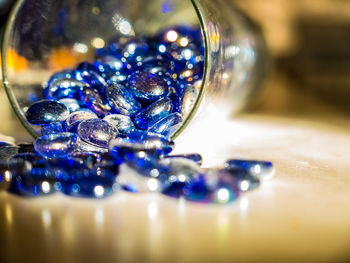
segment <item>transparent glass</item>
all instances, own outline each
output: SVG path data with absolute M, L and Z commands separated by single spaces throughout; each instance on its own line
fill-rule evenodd
M 219 107 L 222 115 L 230 115 L 243 107 L 262 81 L 266 68 L 265 45 L 258 28 L 227 0 L 154 0 L 150 1 L 136 0 L 57 0 L 49 1 L 21 0 L 16 2 L 5 27 L 2 42 L 2 61 L 8 61 L 2 64 L 3 83 L 12 106 L 24 126 L 35 138 L 39 133 L 26 120 L 24 114 L 31 102 L 30 97 L 42 93 L 43 85 L 55 71 L 76 65 L 83 61 L 93 61 L 96 48 L 103 45 L 118 34 L 131 34 L 136 36 L 142 34 L 152 35 L 162 29 L 178 25 L 186 25 L 197 26 L 201 28 L 205 51 L 204 75 L 201 84 L 199 95 L 190 113 L 174 136 L 178 136 L 197 117 L 203 117 L 215 107 Z

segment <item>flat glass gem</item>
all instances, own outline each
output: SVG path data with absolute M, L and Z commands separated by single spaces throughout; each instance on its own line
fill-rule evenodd
M 58 100 L 64 98 L 72 98 L 79 99 L 80 95 L 80 93 L 84 88 L 88 87 L 88 84 L 84 82 L 76 80 L 77 79 L 58 79 L 54 81 L 44 90 L 44 97 L 47 99 L 53 99 Z
M 173 107 L 172 102 L 169 98 L 166 98 L 155 102 L 134 116 L 135 123 L 138 128 L 146 130 L 160 120 L 168 116 L 171 112 Z
M 49 80 L 46 85 L 46 87 L 49 87 L 53 81 L 60 79 L 70 79 L 74 78 L 75 73 L 74 70 L 68 69 L 60 72 L 58 72 L 53 74 Z
M 184 158 L 172 158 L 168 159 L 164 159 L 159 162 L 163 165 L 168 167 L 168 173 L 166 177 L 160 179 L 162 183 L 162 192 L 167 195 L 173 197 L 179 197 L 184 195 L 184 187 L 192 182 L 193 178 L 198 175 L 203 173 L 203 170 L 194 162 L 188 159 Z
M 41 137 L 35 141 L 34 146 L 36 152 L 43 156 L 50 158 L 63 157 L 74 152 L 76 150 L 78 142 L 78 138 L 76 134 L 70 133 L 58 133 L 54 134 L 48 135 Z
M 135 98 L 132 93 L 121 84 L 117 83 L 119 84 L 114 83 L 114 84 L 109 85 L 107 89 L 107 97 L 110 104 L 110 105 L 114 107 L 116 111 L 122 114 L 127 115 L 133 115 L 140 110 L 141 110 L 141 105 Z
M 48 124 L 65 121 L 68 117 L 69 115 L 69 111 L 65 105 L 56 101 L 50 100 L 43 100 L 35 103 L 31 105 L 25 114 L 25 115 L 27 119 L 31 124 L 35 124 L 39 125 L 44 124 Z
M 169 155 L 164 157 L 164 159 L 174 159 L 183 158 L 190 159 L 190 160 L 195 162 L 197 165 L 201 166 L 203 161 L 202 157 L 201 155 L 196 153 L 191 153 L 193 154 L 187 154 L 173 155 Z
M 233 160 L 228 160 L 225 164 L 225 169 L 236 171 L 243 170 L 248 172 L 252 175 L 260 179 L 265 180 L 269 179 L 273 176 L 274 172 L 274 167 L 272 163 L 267 161 L 246 160 L 240 159 L 231 159 Z
M 93 145 L 104 148 L 108 148 L 109 142 L 113 139 L 119 134 L 118 130 L 113 127 L 105 121 L 100 119 L 93 119 L 89 120 L 85 120 L 80 123 L 78 127 L 78 134 L 81 139 Z
M 129 77 L 128 85 L 133 92 L 136 97 L 144 101 L 153 101 L 158 100 L 164 97 L 168 94 L 169 90 L 168 85 L 165 80 L 163 80 L 160 76 L 147 72 L 135 72 Z
M 76 122 L 84 120 L 95 119 L 99 117 L 93 112 L 89 110 L 79 110 L 81 111 L 77 111 L 70 114 L 65 123 L 67 128 L 68 128 L 73 124 Z
M 260 179 L 250 174 L 249 171 L 245 170 L 236 170 L 220 169 L 214 172 L 220 177 L 224 177 L 226 178 L 231 177 L 236 179 L 237 181 L 238 187 L 241 192 L 244 192 L 253 190 L 257 188 L 260 184 Z
M 183 119 L 186 119 L 189 115 L 193 108 L 198 98 L 199 93 L 199 89 L 193 85 L 187 85 L 185 88 L 181 97 L 179 97 L 180 99 L 180 105 L 179 109 Z
M 120 133 L 121 134 L 125 136 L 133 130 L 135 129 L 135 126 L 133 122 L 130 117 L 125 115 L 119 114 L 110 114 L 112 115 L 108 115 L 102 119 L 109 123 L 112 127 L 116 128 Z
M 80 101 L 88 108 L 90 109 L 98 115 L 101 116 L 105 116 L 111 109 L 110 105 L 106 102 L 105 102 L 100 94 L 89 88 L 85 88 L 81 93 Z
M 77 66 L 76 77 L 79 81 L 83 81 L 87 83 L 94 89 L 99 92 L 104 93 L 107 86 L 106 82 L 95 67 L 95 66 L 89 63 L 85 62 L 82 63 Z
M 181 127 L 183 120 L 180 114 L 178 113 L 173 113 L 168 116 L 162 119 L 153 125 L 149 130 L 151 132 L 158 133 L 165 136 L 169 138 L 170 137 Z
M 89 143 L 85 142 L 81 140 L 80 139 L 77 147 L 77 151 L 82 152 L 89 152 L 98 153 L 100 154 L 108 152 L 108 149 L 96 146 Z
M 62 98 L 64 99 L 60 99 L 59 102 L 63 104 L 68 108 L 71 113 L 79 110 L 80 108 L 79 102 L 75 99 L 71 98 Z

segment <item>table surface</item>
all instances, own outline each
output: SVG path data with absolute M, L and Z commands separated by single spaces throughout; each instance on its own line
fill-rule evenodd
M 348 161 L 350 145 L 349 121 L 345 118 L 326 111 L 319 119 L 308 116 L 284 117 L 263 113 L 242 115 L 229 122 L 219 122 L 215 125 L 206 124 L 190 130 L 184 137 L 179 139 L 176 152 L 196 151 L 204 155 L 205 166 L 216 166 L 229 157 L 239 157 L 272 160 L 277 168 L 275 176 L 256 190 L 245 194 L 233 204 L 221 206 L 195 204 L 162 196 L 158 194 L 136 194 L 120 193 L 104 200 L 91 200 L 70 198 L 59 195 L 38 199 L 26 199 L 0 192 L 0 262 L 211 262 L 283 262 L 346 262 L 350 257 L 350 165 Z

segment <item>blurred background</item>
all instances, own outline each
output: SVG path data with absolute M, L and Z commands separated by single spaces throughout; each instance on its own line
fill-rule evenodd
M 259 93 L 249 103 L 246 112 L 252 112 L 261 114 L 291 116 L 301 118 L 309 118 L 330 122 L 339 122 L 334 116 L 347 117 L 350 111 L 350 60 L 350 1 L 346 0 L 247 0 L 231 0 L 234 4 L 244 11 L 247 15 L 261 27 L 266 40 L 273 63 L 268 77 Z M 1 90 L 0 103 L 0 109 L 2 113 L 2 120 L 10 125 L 0 126 L 0 133 L 26 138 L 26 132 L 20 126 L 11 110 L 3 90 Z M 13 1 L 9 0 L 0 0 L 0 20 L 2 25 Z

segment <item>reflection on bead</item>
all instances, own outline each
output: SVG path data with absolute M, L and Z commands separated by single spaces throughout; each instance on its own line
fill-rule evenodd
M 25 115 L 28 121 L 32 124 L 42 125 L 43 124 L 48 124 L 65 121 L 68 117 L 69 115 L 69 111 L 65 105 L 56 101 L 50 100 L 42 100 L 31 105 L 27 111 Z
M 75 79 L 58 79 L 54 81 L 44 90 L 44 97 L 47 99 L 53 99 L 57 100 L 65 98 L 72 98 L 79 99 L 80 97 L 80 92 L 85 88 L 90 86 L 86 83 L 82 82 Z
M 58 133 L 44 136 L 36 140 L 34 144 L 35 151 L 40 154 L 46 157 L 50 158 L 63 157 L 74 152 L 77 148 L 78 138 L 76 134 L 70 133 Z
M 162 119 L 153 125 L 149 130 L 151 132 L 158 133 L 165 136 L 169 138 L 181 127 L 183 120 L 180 114 L 176 113 L 174 113 Z
M 62 98 L 64 99 L 60 99 L 59 102 L 63 104 L 69 109 L 70 113 L 74 112 L 79 110 L 80 108 L 79 102 L 75 99 L 71 98 Z
M 196 153 L 191 153 L 193 154 L 189 154 L 173 155 L 166 156 L 163 158 L 168 159 L 172 159 L 185 158 L 195 162 L 197 165 L 201 166 L 203 161 L 203 160 L 201 155 Z
M 109 123 L 112 127 L 116 128 L 122 135 L 127 136 L 131 131 L 135 129 L 135 126 L 130 117 L 125 115 L 119 114 L 110 114 L 112 115 L 108 115 L 102 119 Z
M 86 142 L 96 146 L 104 148 L 108 148 L 109 142 L 116 137 L 119 133 L 119 132 L 105 121 L 100 119 L 92 119 L 88 120 L 85 120 L 80 123 L 78 127 L 78 134 L 81 139 Z
M 122 85 L 120 84 L 113 84 L 108 86 L 107 91 L 107 97 L 109 102 L 115 109 L 118 112 L 125 115 L 133 115 L 141 109 L 141 104 L 136 100 L 131 92 Z
M 169 90 L 167 83 L 163 79 L 157 75 L 147 72 L 134 72 L 130 77 L 128 83 L 129 87 L 133 92 L 136 97 L 141 100 L 150 102 L 153 101 L 158 100 L 166 96 Z
M 135 120 L 135 124 L 136 124 L 138 128 L 146 130 L 160 120 L 168 116 L 171 112 L 173 107 L 172 102 L 169 98 L 166 98 L 155 102 L 143 110 L 138 113 L 134 118 Z

